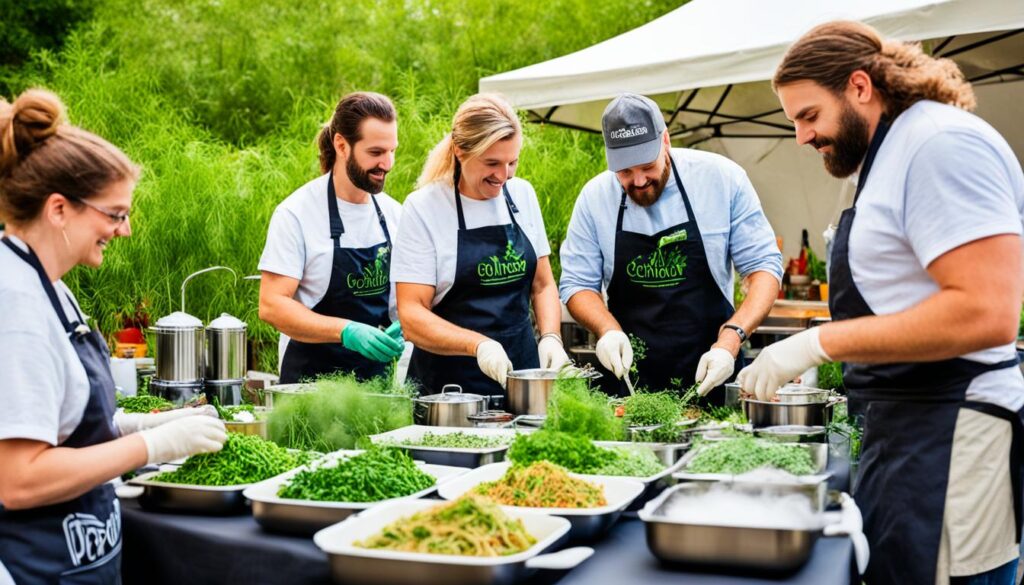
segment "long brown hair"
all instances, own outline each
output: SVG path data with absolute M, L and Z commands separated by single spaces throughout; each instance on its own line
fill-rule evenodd
M 99 136 L 66 123 L 63 103 L 55 94 L 44 90 L 30 88 L 10 104 L 0 98 L 0 220 L 13 224 L 23 224 L 38 217 L 51 193 L 59 193 L 71 199 L 73 203 L 93 197 L 113 183 L 126 179 L 137 180 L 140 169 L 119 149 Z
M 458 109 L 454 117 L 452 130 L 431 150 L 417 183 L 417 187 L 422 187 L 428 184 L 439 181 L 452 182 L 455 165 L 455 150 L 456 146 L 464 152 L 467 158 L 478 157 L 499 140 L 509 139 L 521 133 L 520 122 L 514 110 L 503 97 L 496 94 L 476 94 L 467 99 Z
M 858 22 L 846 21 L 833 21 L 813 28 L 790 47 L 777 69 L 772 82 L 773 88 L 803 80 L 813 81 L 837 94 L 844 91 L 852 73 L 860 69 L 868 74 L 876 90 L 880 92 L 889 114 L 895 116 L 921 100 L 932 100 L 972 111 L 976 104 L 974 92 L 957 65 L 949 59 L 932 57 L 924 53 L 919 44 L 884 40 L 874 28 Z
M 335 134 L 339 134 L 353 147 L 361 138 L 361 123 L 368 118 L 375 118 L 385 122 L 393 122 L 396 118 L 396 111 L 390 99 L 380 93 L 366 92 L 356 92 L 344 96 L 338 103 L 330 121 L 320 130 L 317 141 L 319 152 L 320 172 L 326 173 L 333 168 L 336 158 L 333 140 Z

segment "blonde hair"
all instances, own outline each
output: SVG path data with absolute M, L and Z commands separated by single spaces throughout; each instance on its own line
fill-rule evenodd
M 452 130 L 431 150 L 417 183 L 418 188 L 432 183 L 442 181 L 452 185 L 456 161 L 455 150 L 457 146 L 467 159 L 479 157 L 496 142 L 512 138 L 521 133 L 520 122 L 514 110 L 504 98 L 496 94 L 484 94 L 473 95 L 460 105 L 453 119 Z
M 138 178 L 139 170 L 119 149 L 100 137 L 67 123 L 63 103 L 54 93 L 38 89 L 29 89 L 22 94 L 11 104 L 0 98 L 0 220 L 13 224 L 23 224 L 38 217 L 51 193 L 59 193 L 75 201 L 89 199 L 116 181 Z
M 890 115 L 894 117 L 920 100 L 930 100 L 955 106 L 971 112 L 977 103 L 971 86 L 955 63 L 949 59 L 932 57 L 924 53 L 919 44 L 884 40 L 874 28 L 858 22 L 846 21 L 833 21 L 813 28 L 790 47 L 777 69 L 773 79 L 773 88 L 803 80 L 811 80 L 837 94 L 844 91 L 852 73 L 860 69 L 868 74 L 876 90 L 880 93 Z

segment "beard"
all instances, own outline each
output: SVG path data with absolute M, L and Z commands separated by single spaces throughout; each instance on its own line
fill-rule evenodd
M 844 103 L 840 118 L 839 129 L 835 137 L 820 136 L 810 143 L 816 148 L 827 146 L 832 146 L 832 152 L 822 154 L 826 171 L 834 177 L 842 179 L 848 177 L 857 171 L 863 160 L 869 146 L 869 127 L 867 121 L 862 117 L 850 106 Z
M 346 172 L 349 179 L 354 186 L 372 195 L 379 193 L 383 190 L 384 185 L 388 171 L 377 167 L 373 169 L 363 169 L 357 162 L 353 153 L 346 163 Z M 384 173 L 382 177 L 378 180 L 370 176 L 370 171 L 379 171 Z
M 630 198 L 638 205 L 642 207 L 647 207 L 653 205 L 659 198 L 668 182 L 670 169 L 670 164 L 666 159 L 664 168 L 660 178 L 650 181 L 647 185 L 640 187 L 633 185 L 626 186 L 626 191 Z

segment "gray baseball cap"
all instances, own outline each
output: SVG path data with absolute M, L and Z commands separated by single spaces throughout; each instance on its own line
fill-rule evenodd
M 647 97 L 635 94 L 626 93 L 618 96 L 606 107 L 602 117 L 602 131 L 609 170 L 616 172 L 634 166 L 647 164 L 655 160 L 661 151 L 662 135 L 666 127 L 663 115 L 656 103 Z

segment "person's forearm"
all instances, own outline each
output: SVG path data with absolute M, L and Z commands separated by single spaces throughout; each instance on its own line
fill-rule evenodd
M 350 320 L 323 315 L 314 312 L 297 300 L 274 294 L 271 298 L 261 299 L 259 311 L 260 318 L 274 327 L 280 332 L 297 341 L 308 343 L 336 343 L 340 342 L 341 333 Z
M 417 303 L 399 303 L 399 314 L 405 339 L 421 349 L 440 355 L 457 355 L 474 356 L 478 345 L 489 338 L 481 334 L 458 326 L 438 316 L 429 309 Z
M 748 289 L 746 297 L 734 314 L 725 322 L 740 326 L 749 336 L 761 324 L 771 310 L 778 295 L 779 281 L 773 274 L 761 270 L 748 275 Z M 718 338 L 712 347 L 720 347 L 731 352 L 734 356 L 738 355 L 741 343 L 737 331 L 727 328 L 720 330 Z
M 535 288 L 532 293 L 532 301 L 538 329 L 541 335 L 548 333 L 560 334 L 561 318 L 561 304 L 558 297 L 557 287 L 552 280 L 539 288 Z
M 570 313 L 576 322 L 600 337 L 610 330 L 621 330 L 621 326 L 610 312 L 600 294 L 594 291 L 585 290 L 576 293 L 570 298 L 567 307 Z
M 943 290 L 908 310 L 890 315 L 873 316 L 829 323 L 822 326 L 820 336 L 822 348 L 833 361 L 869 363 L 916 362 L 942 360 L 1009 343 L 1015 339 L 1017 323 L 993 312 L 991 298 L 977 298 L 963 291 Z
M 16 439 L 0 441 L 0 468 L 4 469 L 0 482 L 0 501 L 6 509 L 26 509 L 49 505 L 71 500 L 112 479 L 146 464 L 148 457 L 145 442 L 141 436 L 133 434 L 113 440 L 84 448 L 53 447 L 33 441 Z

